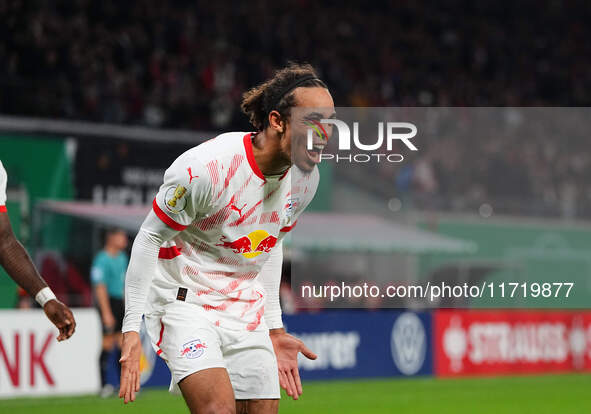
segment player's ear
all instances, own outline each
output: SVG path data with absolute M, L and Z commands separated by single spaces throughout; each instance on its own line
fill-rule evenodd
M 285 129 L 285 123 L 281 115 L 278 111 L 274 110 L 269 113 L 268 117 L 269 121 L 269 127 L 276 131 L 280 135 L 284 133 Z

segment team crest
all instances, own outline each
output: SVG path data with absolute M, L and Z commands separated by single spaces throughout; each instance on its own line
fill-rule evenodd
M 193 359 L 198 358 L 203 355 L 207 347 L 205 343 L 198 339 L 196 339 L 189 342 L 185 343 L 181 349 L 180 353 L 180 357 L 185 357 L 189 359 Z
M 169 188 L 165 194 L 165 205 L 168 210 L 173 213 L 178 213 L 182 212 L 185 208 L 187 202 L 185 196 L 187 192 L 186 188 L 180 185 L 177 185 L 176 188 Z
M 299 204 L 299 198 L 290 198 L 284 207 L 286 211 L 287 216 L 290 217 L 293 215 L 296 209 Z

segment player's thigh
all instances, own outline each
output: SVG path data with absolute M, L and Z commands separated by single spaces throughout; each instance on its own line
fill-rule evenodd
M 182 379 L 178 384 L 187 405 L 193 414 L 226 414 L 235 413 L 235 404 L 234 395 L 227 371 L 223 368 L 210 368 L 193 373 Z
M 235 395 L 237 400 L 260 400 L 279 399 L 280 395 L 277 362 L 271 341 L 267 331 L 233 333 L 229 335 L 227 331 L 222 335 L 230 337 L 224 341 L 223 354 Z
M 236 400 L 236 414 L 277 414 L 279 407 L 279 399 L 255 399 L 253 400 Z
M 186 377 L 197 372 L 212 368 L 226 368 L 221 349 L 221 339 L 211 322 L 195 314 L 194 309 L 180 304 L 175 304 L 165 307 L 163 312 L 158 316 L 146 315 L 146 327 L 156 353 L 167 363 L 172 375 L 171 392 L 177 392 L 176 386 Z

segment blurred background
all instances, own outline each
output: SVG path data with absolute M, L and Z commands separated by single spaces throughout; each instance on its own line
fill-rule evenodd
M 184 151 L 223 132 L 252 130 L 239 108 L 242 93 L 290 61 L 311 63 L 328 86 L 337 106 L 417 108 L 429 125 L 429 135 L 414 139 L 419 151 L 398 164 L 374 164 L 352 169 L 326 162 L 321 163 L 321 185 L 308 214 L 309 225 L 293 236 L 283 271 L 282 300 L 287 328 L 302 337 L 320 356 L 317 362 L 302 361 L 302 377 L 322 384 L 323 393 L 341 393 L 337 380 L 382 377 L 437 377 L 429 386 L 435 396 L 447 377 L 477 376 L 470 384 L 449 388 L 475 387 L 466 407 L 480 407 L 479 392 L 487 382 L 479 376 L 533 374 L 524 386 L 551 395 L 551 391 L 571 392 L 559 406 L 526 396 L 490 401 L 510 413 L 535 403 L 554 412 L 575 412 L 582 399 L 577 386 L 590 383 L 588 376 L 554 376 L 537 383 L 540 374 L 574 373 L 591 370 L 591 316 L 586 295 L 574 303 L 523 301 L 508 304 L 462 301 L 440 303 L 436 311 L 412 300 L 386 304 L 379 300 L 341 301 L 335 310 L 324 300 L 303 301 L 290 287 L 293 276 L 304 282 L 373 281 L 377 284 L 407 284 L 413 281 L 581 281 L 583 290 L 591 289 L 591 149 L 586 107 L 591 103 L 591 6 L 586 1 L 389 1 L 357 2 L 296 0 L 277 2 L 262 0 L 245 2 L 0 0 L 0 158 L 8 173 L 8 210 L 12 227 L 59 298 L 72 307 L 92 309 L 96 304 L 90 273 L 92 260 L 102 248 L 104 230 L 116 226 L 133 238 L 161 182 L 164 170 Z M 25 357 L 24 332 L 0 326 L 0 396 L 87 393 L 38 373 L 36 382 L 25 375 L 16 383 L 12 362 Z M 373 234 L 351 231 L 341 249 L 326 248 L 314 227 L 364 222 Z M 145 341 L 142 370 L 145 386 L 166 387 L 170 374 Z M 35 304 L 0 270 L 0 309 L 31 308 Z M 383 403 L 375 412 L 389 412 L 395 405 L 413 412 L 438 412 L 431 406 L 412 405 L 421 398 L 408 390 L 405 402 L 380 395 L 367 398 Z M 60 348 L 49 346 L 46 364 L 51 372 L 65 369 L 55 362 Z M 488 123 L 469 123 L 478 117 L 468 107 L 490 107 Z M 520 388 L 503 376 L 495 385 L 507 393 Z M 334 400 L 330 408 L 308 405 L 307 412 L 332 412 L 340 403 Z M 375 234 L 386 237 L 387 247 L 368 247 Z M 114 353 L 108 381 L 118 385 Z M 398 378 L 384 389 L 395 394 L 404 380 Z M 548 118 L 554 118 L 553 128 L 538 128 Z M 100 342 L 100 330 L 84 340 Z M 39 336 L 49 329 L 42 321 Z

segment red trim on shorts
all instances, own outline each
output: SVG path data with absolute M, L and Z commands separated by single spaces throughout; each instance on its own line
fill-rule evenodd
M 5 205 L 1 205 L 3 206 L 0 206 L 0 213 L 7 213 L 7 209 Z
M 171 219 L 157 204 L 156 198 L 154 198 L 153 203 L 153 209 L 156 215 L 167 225 L 174 230 L 181 231 L 185 230 L 188 227 L 180 224 Z
M 247 159 L 251 168 L 256 175 L 263 180 L 266 181 L 264 176 L 259 167 L 256 163 L 252 147 L 252 143 L 251 138 L 252 140 L 253 133 L 249 133 L 244 136 L 243 140 L 246 153 Z
M 161 319 L 160 323 L 161 325 L 160 335 L 159 333 L 159 339 L 156 345 L 158 347 L 160 347 L 163 338 L 164 326 Z M 161 355 L 163 351 L 162 352 L 162 348 L 157 351 L 157 355 Z
M 281 227 L 280 232 L 288 232 L 290 231 L 296 226 L 297 222 L 297 221 L 290 226 Z
M 172 247 L 160 248 L 158 258 L 161 259 L 169 259 L 167 260 L 173 259 L 181 255 L 181 253 L 177 246 L 170 246 Z

